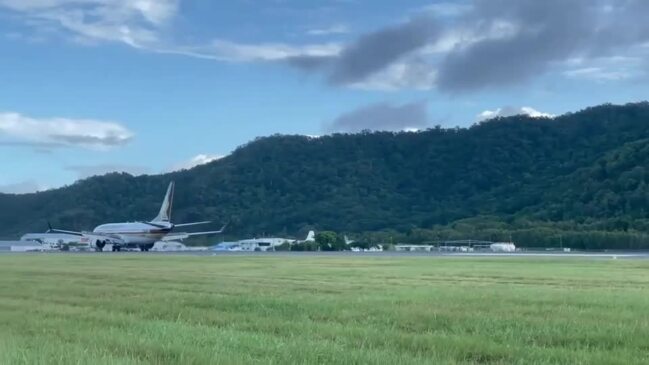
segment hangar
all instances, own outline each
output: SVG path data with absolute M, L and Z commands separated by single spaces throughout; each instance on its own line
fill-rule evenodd
M 43 251 L 44 247 L 40 245 L 40 244 L 36 242 L 24 241 L 0 241 L 0 252 L 20 252 L 39 251 Z

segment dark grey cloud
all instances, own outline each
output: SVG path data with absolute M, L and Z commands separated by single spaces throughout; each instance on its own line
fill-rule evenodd
M 631 45 L 635 45 L 645 43 L 649 41 L 649 22 L 646 21 L 649 14 L 649 1 L 643 0 L 637 0 L 615 1 L 611 0 L 599 5 L 600 13 L 594 28 L 594 34 L 591 40 L 590 49 L 591 53 L 595 56 L 617 51 Z
M 287 63 L 292 66 L 306 71 L 320 71 L 329 68 L 338 58 L 334 56 L 309 56 L 305 55 L 303 56 L 297 56 L 289 57 L 282 61 Z
M 290 57 L 282 60 L 290 65 L 305 71 L 325 73 L 330 83 L 337 85 L 344 85 L 360 82 L 381 71 L 398 61 L 410 55 L 415 51 L 434 41 L 440 34 L 440 26 L 432 17 L 421 16 L 400 24 L 381 29 L 362 36 L 344 48 L 338 56 L 300 56 Z
M 386 103 L 380 103 L 368 105 L 344 114 L 339 117 L 325 127 L 327 132 L 358 132 L 364 130 L 379 130 L 398 131 L 410 129 L 417 129 L 426 128 L 429 123 L 427 109 L 427 104 L 424 102 L 414 102 L 401 105 L 393 105 Z
M 352 85 L 361 84 L 377 76 L 395 76 L 382 72 L 395 65 L 408 64 L 410 59 L 426 58 L 425 68 L 417 67 L 418 74 L 435 75 L 435 84 L 438 90 L 449 93 L 468 92 L 482 89 L 520 85 L 553 70 L 565 71 L 569 69 L 567 61 L 579 59 L 583 62 L 579 67 L 586 68 L 588 64 L 612 56 L 643 58 L 649 63 L 649 48 L 641 46 L 649 42 L 649 0 L 476 0 L 462 5 L 461 11 L 455 11 L 452 16 L 441 16 L 439 11 L 426 11 L 431 16 L 414 18 L 404 23 L 387 27 L 362 36 L 348 45 L 336 56 L 319 57 L 303 56 L 287 59 L 289 64 L 300 69 L 323 74 L 332 85 Z M 412 86 L 417 79 L 402 77 L 392 84 L 404 87 Z
M 400 66 L 412 57 L 427 57 L 429 71 L 419 71 L 424 75 L 437 75 L 437 87 L 444 92 L 465 92 L 490 87 L 518 85 L 546 73 L 572 57 L 590 60 L 613 56 L 642 57 L 649 69 L 649 47 L 639 47 L 649 42 L 649 0 L 478 0 L 430 1 L 428 5 L 409 10 L 404 5 L 404 14 L 416 14 L 412 19 L 362 35 L 344 47 L 335 42 L 311 45 L 289 45 L 273 42 L 257 44 L 242 44 L 220 39 L 205 44 L 187 45 L 177 44 L 164 36 L 163 27 L 178 11 L 176 0 L 160 0 L 145 8 L 121 0 L 110 6 L 99 0 L 0 0 L 0 7 L 11 9 L 31 28 L 49 27 L 49 33 L 63 30 L 85 41 L 124 42 L 139 49 L 230 62 L 281 62 L 309 72 L 320 74 L 332 85 L 356 85 L 374 77 L 393 77 L 395 73 L 381 73 L 396 65 Z M 287 5 L 285 1 L 278 0 L 273 7 L 263 7 L 262 12 L 283 19 L 300 17 L 305 23 L 326 24 L 343 15 L 342 6 L 332 4 L 315 7 L 306 3 Z M 313 29 L 310 34 L 346 33 L 346 27 L 339 25 L 328 28 Z M 405 87 L 419 81 L 405 76 L 391 83 Z M 120 31 L 126 25 L 130 31 L 127 38 Z M 496 28 L 510 28 L 498 36 Z M 336 0 L 341 4 L 349 0 Z
M 440 90 L 448 92 L 464 92 L 490 87 L 499 87 L 520 84 L 542 75 L 559 63 L 574 58 L 588 59 L 628 53 L 629 48 L 649 41 L 649 23 L 645 20 L 649 13 L 649 1 L 643 0 L 621 1 L 587 0 L 477 0 L 473 9 L 463 20 L 476 35 L 505 23 L 511 29 L 511 33 L 500 37 L 483 39 L 463 47 L 450 51 L 438 66 L 437 84 Z
M 594 14 L 587 0 L 524 0 L 477 1 L 474 13 L 467 18 L 476 22 L 477 27 L 493 27 L 497 21 L 506 24 L 513 29 L 512 35 L 481 40 L 465 48 L 450 52 L 439 66 L 437 84 L 440 89 L 446 91 L 466 91 L 491 86 L 503 86 L 515 84 L 533 78 L 546 71 L 552 62 L 564 60 L 570 57 L 579 55 L 583 45 L 592 35 L 591 22 Z
M 345 84 L 359 81 L 383 69 L 403 57 L 425 46 L 437 38 L 440 32 L 440 26 L 430 17 L 419 17 L 402 24 L 383 29 L 363 36 L 344 49 L 334 64 L 330 77 L 330 81 L 335 84 Z

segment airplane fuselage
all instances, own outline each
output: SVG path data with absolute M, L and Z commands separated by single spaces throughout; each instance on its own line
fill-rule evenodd
M 172 230 L 173 226 L 170 224 L 164 224 L 159 227 L 144 223 L 134 222 L 129 223 L 116 223 L 104 224 L 96 227 L 92 233 L 104 236 L 113 237 L 126 245 L 142 245 L 153 244 L 163 238 Z

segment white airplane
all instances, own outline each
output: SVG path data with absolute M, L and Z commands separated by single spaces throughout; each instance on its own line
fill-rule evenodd
M 139 247 L 141 251 L 148 251 L 154 246 L 155 242 L 162 241 L 167 241 L 182 240 L 192 236 L 219 234 L 223 232 L 227 224 L 217 231 L 195 232 L 190 233 L 178 232 L 174 232 L 174 228 L 206 224 L 211 223 L 210 221 L 197 222 L 180 224 L 174 224 L 170 222 L 174 190 L 174 182 L 171 182 L 169 186 L 158 215 L 152 221 L 144 222 L 112 223 L 99 225 L 91 232 L 79 232 L 62 230 L 49 228 L 48 233 L 58 233 L 81 236 L 81 242 L 86 242 L 97 251 L 102 251 L 106 244 L 112 244 L 112 251 L 119 251 L 124 247 Z
M 295 244 L 309 242 L 315 242 L 315 232 L 310 230 L 304 240 L 283 238 L 271 237 L 257 238 L 240 240 L 240 241 L 233 242 L 240 250 L 247 251 L 252 251 L 258 248 L 264 251 L 268 250 L 286 243 L 291 244 Z M 227 247 L 227 242 L 213 246 L 213 250 L 218 251 L 223 251 L 223 247 Z

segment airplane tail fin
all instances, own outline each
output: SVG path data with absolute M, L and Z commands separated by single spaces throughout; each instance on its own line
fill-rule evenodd
M 158 216 L 151 221 L 154 222 L 170 222 L 171 216 L 172 206 L 173 202 L 174 188 L 175 185 L 173 180 L 169 185 L 163 202 L 160 209 Z
M 311 242 L 315 241 L 315 232 L 313 231 L 309 231 L 305 240 L 305 242 Z

